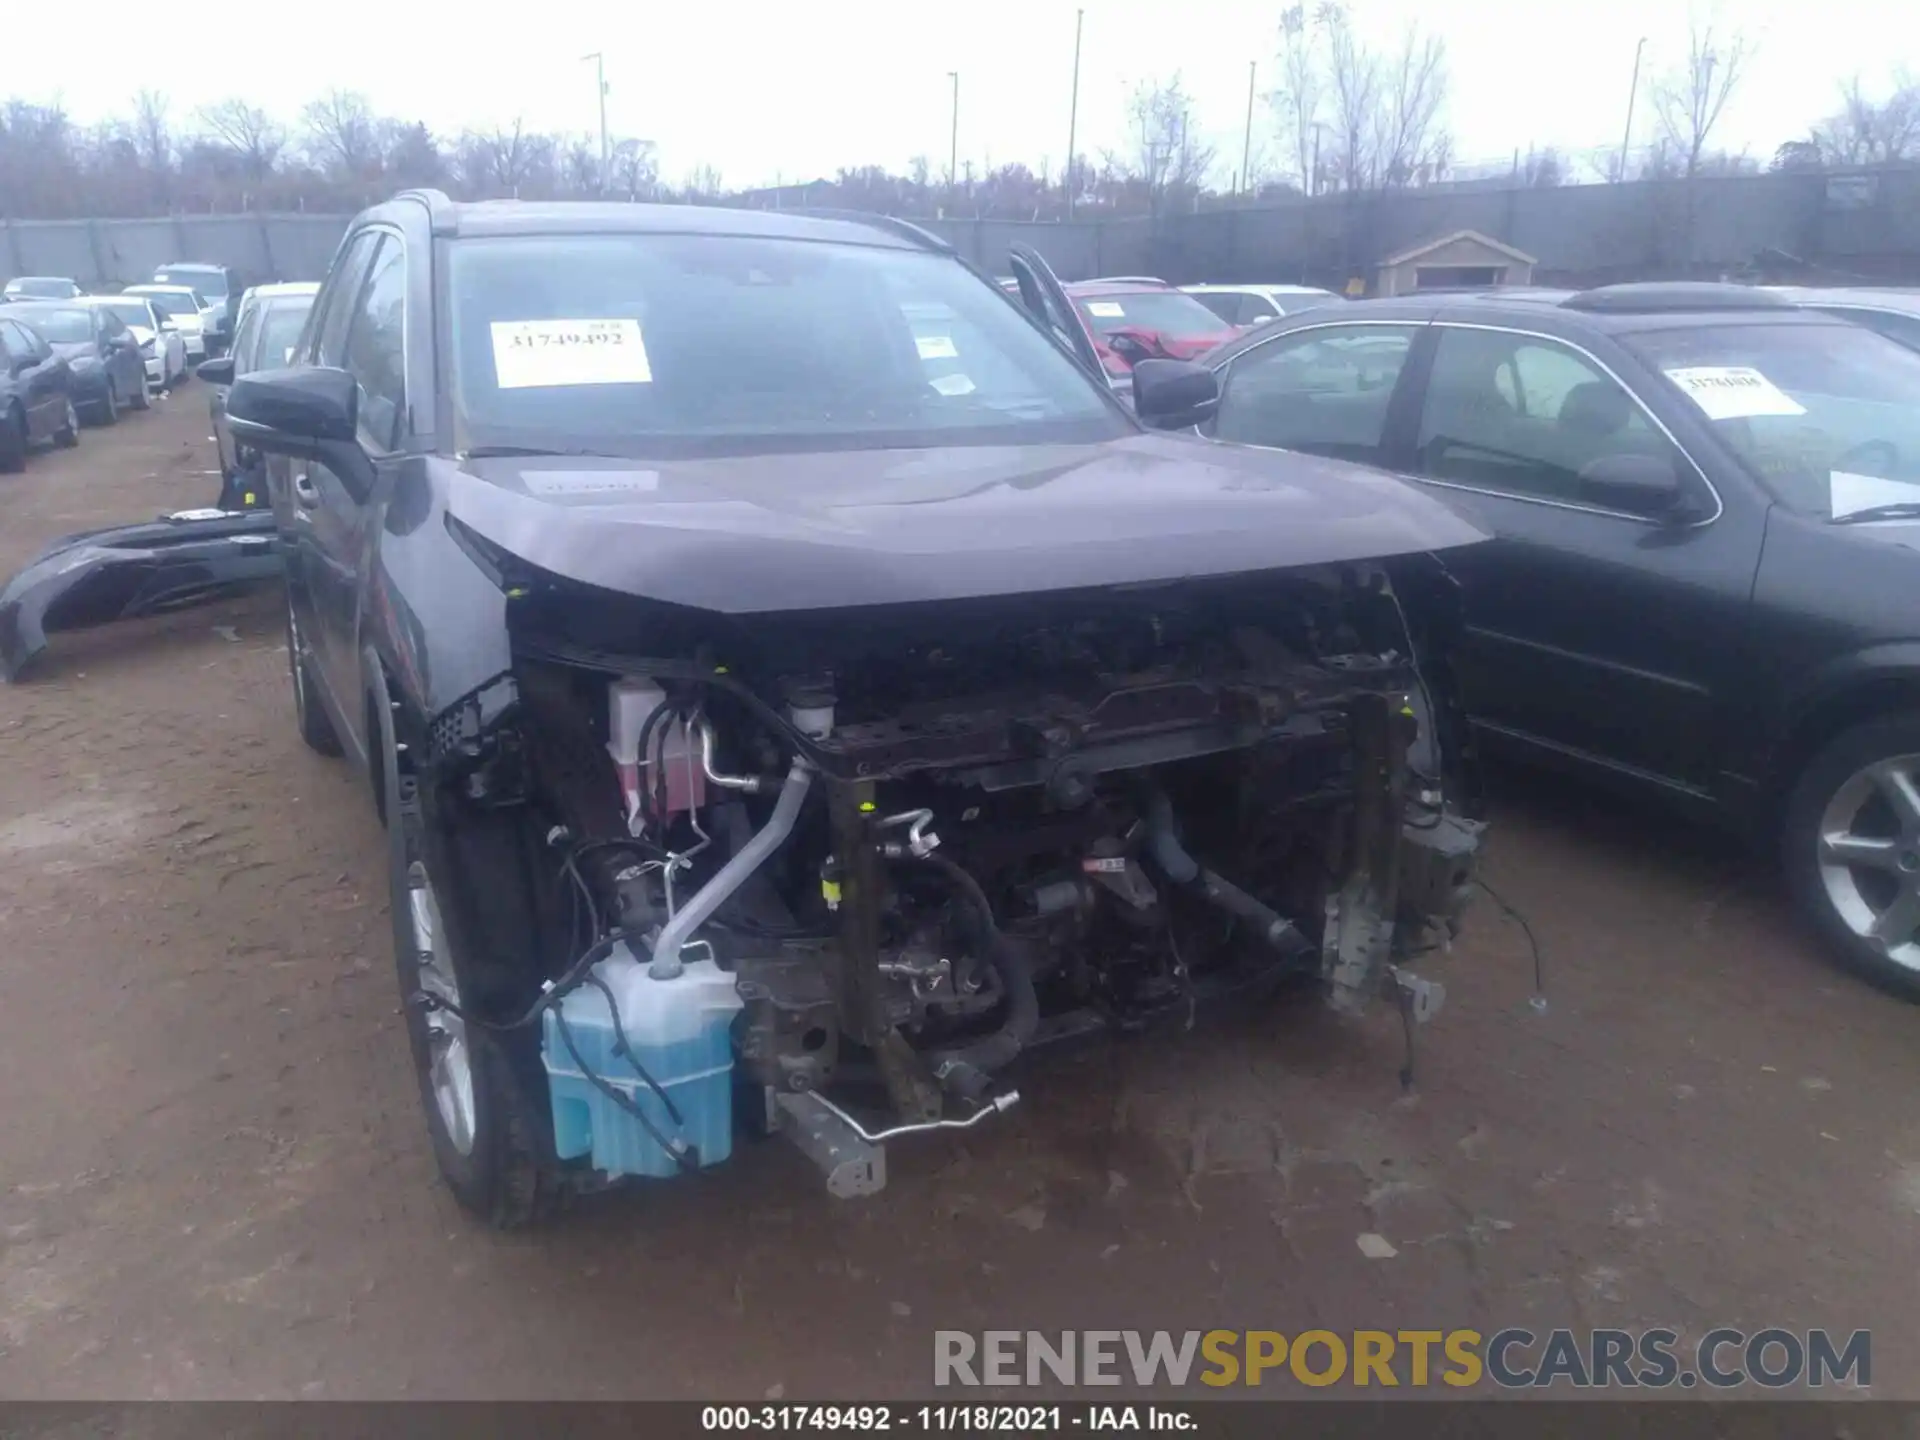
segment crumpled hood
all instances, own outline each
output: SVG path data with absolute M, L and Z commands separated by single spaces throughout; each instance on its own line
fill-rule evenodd
M 443 473 L 448 516 L 492 544 L 546 571 L 606 589 L 729 614 L 919 602 L 1154 582 L 1392 556 L 1459 546 L 1486 538 L 1467 521 L 1402 481 L 1345 463 L 1149 434 L 1098 444 L 856 451 L 659 462 L 567 457 L 477 459 Z
M 79 342 L 49 342 L 49 348 L 55 355 L 65 359 L 74 366 L 89 360 L 96 361 L 100 358 L 95 344 L 91 341 Z

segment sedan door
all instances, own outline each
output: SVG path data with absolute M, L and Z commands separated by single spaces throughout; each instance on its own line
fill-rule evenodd
M 62 427 L 68 398 L 67 368 L 40 336 L 29 327 L 13 321 L 0 321 L 5 328 L 8 349 L 18 367 L 15 372 L 17 391 L 25 408 L 28 438 L 31 442 L 48 439 Z
M 1718 491 L 1661 420 L 1597 354 L 1564 338 L 1502 327 L 1436 322 L 1421 356 L 1419 405 L 1389 443 L 1393 466 L 1435 488 L 1496 538 L 1446 557 L 1465 589 L 1469 643 L 1457 669 L 1475 726 L 1518 742 L 1694 793 L 1712 792 L 1718 779 L 1714 764 L 1743 661 L 1752 589 L 1764 535 L 1765 505 L 1746 487 Z M 1623 467 L 1642 476 L 1664 469 L 1678 484 L 1665 495 L 1605 483 Z

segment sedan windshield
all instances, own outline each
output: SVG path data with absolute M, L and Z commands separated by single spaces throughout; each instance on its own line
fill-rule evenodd
M 197 269 L 165 269 L 156 273 L 155 281 L 159 283 L 186 286 L 205 296 L 224 298 L 228 292 L 226 279 L 220 272 Z
M 253 367 L 261 369 L 279 368 L 288 365 L 312 304 L 308 299 L 269 302 L 260 317 L 261 336 L 253 358 Z
M 1706 416 L 1734 453 L 1782 503 L 1807 514 L 1838 520 L 1884 506 L 1920 502 L 1920 356 L 1869 330 L 1849 325 L 1745 324 L 1652 331 L 1628 337 L 1628 343 L 1654 363 Z
M 68 298 L 76 293 L 76 287 L 72 281 L 63 278 L 21 277 L 7 282 L 5 289 L 6 295 L 58 299 Z
M 758 451 L 1074 442 L 1124 435 L 1132 428 L 1096 384 L 1003 297 L 947 255 L 872 246 L 702 235 L 474 238 L 452 248 L 452 343 L 465 448 L 496 444 L 628 454 L 703 455 Z
M 1147 291 L 1074 298 L 1092 325 L 1102 335 L 1131 328 L 1149 331 L 1176 340 L 1201 339 L 1226 339 L 1236 329 L 1190 295 L 1177 291 Z
M 107 303 L 101 307 L 113 312 L 124 324 L 149 329 L 153 328 L 154 320 L 145 300 L 124 299 Z
M 159 310 L 168 317 L 191 316 L 197 314 L 200 308 L 194 295 L 174 292 L 141 291 L 143 295 Z
M 36 305 L 21 305 L 14 308 L 10 317 L 22 320 L 35 329 L 50 343 L 61 344 L 90 342 L 93 338 L 91 316 L 85 309 Z

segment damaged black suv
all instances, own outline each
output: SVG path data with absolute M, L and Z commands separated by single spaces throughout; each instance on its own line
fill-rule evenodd
M 500 1225 L 530 1221 L 567 1194 L 633 1176 L 671 1176 L 726 1159 L 737 1133 L 782 1132 L 821 1165 L 838 1196 L 879 1189 L 888 1137 L 986 1122 L 1013 1102 L 1012 1062 L 1042 1042 L 1189 1015 L 1204 996 L 1306 979 L 1347 1011 L 1381 994 L 1423 1019 L 1440 989 L 1407 966 L 1451 931 L 1478 845 L 1447 658 L 1458 609 L 1441 552 L 1481 537 L 1445 507 L 1393 479 L 1322 459 L 1210 447 L 1144 430 L 1048 319 L 1071 311 L 1037 256 L 1015 256 L 1016 298 L 917 228 L 884 219 L 633 205 L 460 204 L 413 191 L 358 217 L 341 244 L 292 367 L 240 377 L 228 397 L 236 436 L 268 455 L 268 488 L 285 557 L 293 705 L 306 742 L 364 768 L 389 837 L 395 955 L 425 1110 L 441 1170 L 463 1203 Z M 1141 414 L 1203 412 L 1216 396 L 1205 370 L 1165 360 L 1135 372 Z

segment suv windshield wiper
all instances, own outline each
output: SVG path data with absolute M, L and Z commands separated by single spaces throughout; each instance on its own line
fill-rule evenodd
M 1831 523 L 1839 525 L 1885 520 L 1909 518 L 1920 518 L 1920 499 L 1881 504 L 1850 512 L 1842 516 L 1832 517 Z

